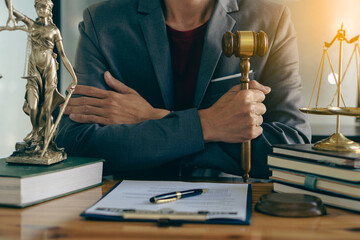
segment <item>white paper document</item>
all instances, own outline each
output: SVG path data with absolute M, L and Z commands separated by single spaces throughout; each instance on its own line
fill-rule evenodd
M 216 183 L 194 182 L 164 181 L 142 181 L 124 180 L 98 202 L 84 212 L 87 215 L 96 215 L 119 216 L 127 218 L 132 218 L 136 215 L 145 220 L 149 215 L 148 219 L 153 219 L 155 215 L 164 216 L 179 216 L 178 218 L 174 217 L 170 219 L 184 219 L 186 215 L 191 216 L 190 219 L 200 220 L 219 219 L 230 219 L 244 221 L 247 219 L 248 203 L 248 192 L 249 184 L 234 184 Z M 191 189 L 200 189 L 208 189 L 208 191 L 199 195 L 186 198 L 182 198 L 173 202 L 157 204 L 152 203 L 148 200 L 153 196 L 176 191 L 183 191 Z

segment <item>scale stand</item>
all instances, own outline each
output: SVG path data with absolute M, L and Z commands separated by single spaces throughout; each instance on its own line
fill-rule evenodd
M 340 30 L 338 30 L 337 34 L 330 43 L 325 43 L 324 50 L 321 62 L 308 108 L 302 108 L 299 110 L 307 114 L 326 115 L 337 115 L 336 132 L 328 138 L 320 141 L 314 144 L 313 148 L 319 150 L 331 151 L 346 152 L 360 152 L 360 144 L 357 143 L 347 138 L 342 134 L 340 132 L 340 115 L 359 117 L 360 115 L 360 108 L 346 107 L 344 100 L 342 97 L 341 85 L 345 77 L 350 64 L 355 54 L 358 86 L 360 81 L 359 68 L 359 58 L 360 54 L 359 41 L 359 35 L 350 40 L 346 39 L 346 33 L 342 25 Z M 330 105 L 332 107 L 323 108 L 319 108 L 318 104 L 321 86 L 321 82 L 324 68 L 325 58 L 328 59 L 333 75 L 337 85 L 337 90 Z M 340 43 L 339 52 L 339 75 L 337 80 L 328 52 L 328 50 L 337 39 Z M 355 43 L 354 49 L 344 74 L 342 72 L 343 46 L 344 42 L 351 44 Z M 316 108 L 310 108 L 310 105 L 320 76 L 316 104 Z M 333 107 L 332 105 L 335 99 L 337 100 L 337 106 Z M 343 103 L 344 107 L 341 107 L 341 102 Z

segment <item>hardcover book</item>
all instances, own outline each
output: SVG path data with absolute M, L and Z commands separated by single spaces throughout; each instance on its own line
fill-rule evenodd
M 100 159 L 83 158 L 75 157 L 69 157 L 65 161 L 49 166 L 12 164 L 6 163 L 4 159 L 0 159 L 0 205 L 15 207 L 24 207 L 73 193 L 102 184 L 102 173 L 104 160 Z
M 321 176 L 353 182 L 360 182 L 360 169 L 352 169 L 329 166 L 320 162 L 314 162 L 304 161 L 297 158 L 289 157 L 283 155 L 269 154 L 268 157 L 268 166 L 296 171 L 304 172 Z
M 280 154 L 294 157 L 301 158 L 305 161 L 320 162 L 333 166 L 341 166 L 351 168 L 360 168 L 360 153 L 352 152 L 342 152 L 324 151 L 316 150 L 312 148 L 313 144 L 281 144 L 273 146 L 273 154 Z
M 271 168 L 272 174 L 270 178 L 277 182 L 284 183 L 292 184 L 298 186 L 304 187 L 305 189 L 327 193 L 331 193 L 353 198 L 360 200 L 360 183 L 354 183 L 342 181 L 301 172 L 281 169 Z

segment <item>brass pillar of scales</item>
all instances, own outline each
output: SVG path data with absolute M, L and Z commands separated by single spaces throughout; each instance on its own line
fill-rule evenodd
M 360 152 L 360 144 L 357 143 L 347 138 L 342 134 L 340 132 L 340 115 L 360 117 L 360 107 L 346 107 L 342 94 L 341 86 L 351 63 L 355 55 L 358 89 L 360 86 L 359 63 L 360 52 L 359 43 L 359 35 L 349 40 L 346 37 L 346 31 L 344 30 L 342 25 L 340 30 L 338 30 L 337 34 L 330 43 L 325 42 L 322 58 L 317 75 L 312 94 L 308 108 L 301 108 L 300 111 L 310 114 L 325 115 L 337 115 L 336 132 L 328 138 L 320 141 L 314 144 L 313 148 L 319 150 L 346 152 Z M 327 59 L 331 68 L 332 73 L 335 80 L 337 88 L 329 107 L 326 108 L 318 107 L 319 98 L 321 87 L 321 83 L 324 70 L 325 59 Z M 337 78 L 327 50 L 337 41 L 339 41 L 339 63 L 338 76 Z M 345 43 L 348 44 L 354 44 L 354 48 L 351 56 L 344 73 L 343 70 L 343 47 Z M 315 109 L 310 107 L 311 103 L 317 86 L 318 83 L 318 89 Z M 336 106 L 332 105 L 336 100 Z

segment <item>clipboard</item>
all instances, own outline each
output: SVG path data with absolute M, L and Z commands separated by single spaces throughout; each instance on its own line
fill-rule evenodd
M 214 183 L 167 181 L 144 181 L 124 180 L 116 185 L 103 196 L 100 200 L 79 215 L 86 219 L 93 220 L 127 221 L 132 222 L 165 222 L 170 225 L 177 225 L 185 223 L 214 224 L 249 225 L 251 224 L 252 189 L 250 184 Z M 202 195 L 184 199 L 180 199 L 172 203 L 156 204 L 149 202 L 149 194 L 156 195 L 155 191 L 160 191 L 165 192 L 172 191 L 175 187 L 179 190 L 205 187 L 210 190 Z M 216 204 L 219 199 L 215 199 L 221 195 L 223 198 L 221 202 L 226 204 Z M 204 206 L 213 204 L 208 210 Z M 150 193 L 143 193 L 144 190 L 153 191 Z M 231 199 L 239 195 L 241 199 Z M 125 199 L 133 199 L 132 203 Z M 205 195 L 210 192 L 212 195 Z

